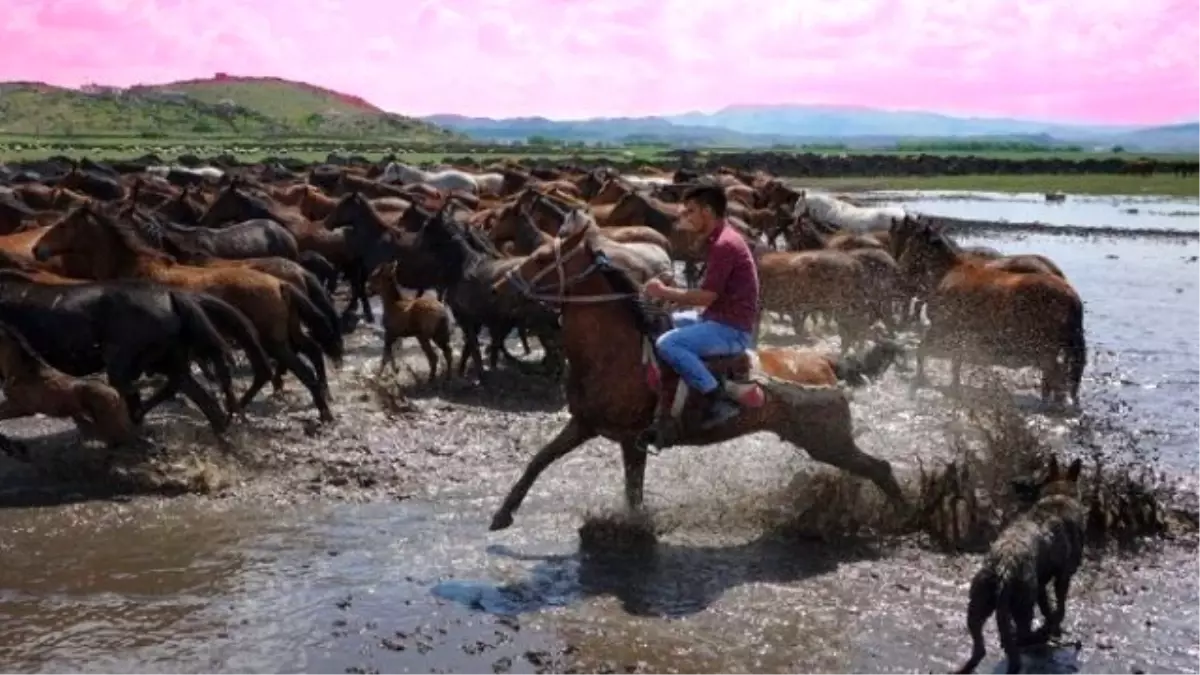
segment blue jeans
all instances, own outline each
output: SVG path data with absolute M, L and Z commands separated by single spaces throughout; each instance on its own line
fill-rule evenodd
M 736 355 L 749 349 L 752 342 L 752 334 L 718 322 L 701 320 L 697 310 L 675 312 L 672 316 L 675 327 L 658 338 L 656 344 L 659 354 L 680 376 L 692 388 L 702 393 L 708 393 L 716 389 L 719 383 L 702 361 L 702 357 Z

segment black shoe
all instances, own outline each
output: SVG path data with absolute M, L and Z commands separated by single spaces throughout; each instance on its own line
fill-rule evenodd
M 707 409 L 705 417 L 701 424 L 701 430 L 710 430 L 732 419 L 741 413 L 741 407 L 731 399 L 719 388 L 706 395 L 707 403 Z

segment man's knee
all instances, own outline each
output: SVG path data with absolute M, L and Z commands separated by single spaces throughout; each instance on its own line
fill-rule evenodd
M 665 352 L 669 352 L 679 348 L 679 339 L 680 330 L 677 328 L 668 331 L 660 335 L 656 340 L 655 344 L 657 349 Z

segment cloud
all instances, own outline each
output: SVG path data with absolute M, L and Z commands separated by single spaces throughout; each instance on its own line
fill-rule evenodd
M 1197 6 L 1190 0 L 1001 0 L 840 0 L 835 3 L 779 0 L 753 5 L 717 0 L 356 0 L 352 2 L 267 0 L 8 0 L 0 24 L 0 79 L 40 80 L 70 86 L 93 82 L 122 85 L 205 77 L 217 71 L 298 79 L 359 95 L 388 109 L 413 114 L 440 112 L 495 116 L 538 114 L 553 117 L 660 114 L 736 104 L 822 103 L 939 110 L 944 112 L 1146 124 L 1195 118 L 1200 107 Z

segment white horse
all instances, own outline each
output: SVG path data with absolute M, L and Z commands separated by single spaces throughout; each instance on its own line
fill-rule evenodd
M 179 165 L 172 166 L 158 165 L 156 166 L 150 166 L 145 169 L 146 173 L 160 177 L 166 178 L 170 172 L 174 172 L 192 175 L 200 178 L 212 180 L 219 180 L 224 176 L 224 172 L 220 169 L 210 166 L 190 168 Z
M 504 181 L 504 177 L 501 173 L 495 172 L 473 174 L 474 179 L 478 187 L 480 194 L 495 196 L 500 196 Z
M 660 187 L 671 184 L 672 180 L 668 178 L 659 176 L 649 176 L 623 175 L 618 177 L 629 184 L 636 189 L 648 189 L 656 187 Z
M 382 182 L 399 183 L 403 185 L 418 183 L 428 184 L 440 190 L 458 190 L 478 194 L 480 187 L 474 177 L 469 173 L 456 169 L 448 169 L 436 172 L 429 172 L 398 162 L 389 162 L 380 178 Z
M 862 233 L 874 230 L 885 230 L 889 228 L 893 219 L 901 220 L 907 215 L 903 207 L 860 207 L 838 199 L 830 195 L 810 192 L 802 190 L 793 210 L 794 217 L 806 215 L 821 224 L 832 225 L 849 232 Z

